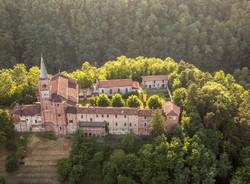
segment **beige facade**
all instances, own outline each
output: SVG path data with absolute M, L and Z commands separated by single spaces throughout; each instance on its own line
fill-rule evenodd
M 30 132 L 28 131 L 35 132 L 40 132 L 44 131 L 43 122 L 42 124 L 41 116 L 39 115 L 34 115 L 30 116 L 30 115 L 28 116 L 20 116 L 20 118 L 18 122 L 13 126 L 15 126 L 15 130 L 19 132 Z
M 150 89 L 162 89 L 167 87 L 168 81 L 168 76 L 166 75 L 154 75 L 150 76 L 142 76 L 142 84 L 145 88 Z
M 71 128 L 73 125 L 77 125 L 73 127 L 78 128 L 78 126 L 80 122 L 105 122 L 108 130 L 108 134 L 119 135 L 125 134 L 131 131 L 137 135 L 148 135 L 147 130 L 148 132 L 148 126 L 150 121 L 151 111 L 152 110 L 147 109 L 125 108 L 100 107 L 81 107 L 73 110 L 69 110 L 67 113 L 67 117 L 68 123 L 71 123 Z M 143 127 L 143 132 L 140 132 L 139 125 L 141 126 L 141 124 L 147 124 L 147 127 Z M 143 111 L 145 115 L 144 116 L 141 112 Z

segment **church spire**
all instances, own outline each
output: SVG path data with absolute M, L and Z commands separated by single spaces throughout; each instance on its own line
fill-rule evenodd
M 44 62 L 43 57 L 41 54 L 41 58 L 40 71 L 40 79 L 46 79 L 48 76 L 46 68 Z

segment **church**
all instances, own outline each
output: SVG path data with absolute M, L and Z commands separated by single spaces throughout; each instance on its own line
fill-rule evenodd
M 37 99 L 36 103 L 28 105 L 21 105 L 17 104 L 14 108 L 13 113 L 13 120 L 15 128 L 18 132 L 36 132 L 51 131 L 58 135 L 66 135 L 74 133 L 78 128 L 83 130 L 87 136 L 104 136 L 109 134 L 118 135 L 125 134 L 131 131 L 137 135 L 150 135 L 150 122 L 152 114 L 152 109 L 147 109 L 124 107 L 89 107 L 91 106 L 82 107 L 78 105 L 79 91 L 78 85 L 76 80 L 60 73 L 52 76 L 48 74 L 44 62 L 41 57 L 40 74 L 38 84 Z M 180 115 L 180 107 L 169 101 L 163 104 L 162 109 L 165 119 L 165 127 L 166 131 L 171 129 L 179 123 Z M 139 84 L 135 85 L 139 88 Z

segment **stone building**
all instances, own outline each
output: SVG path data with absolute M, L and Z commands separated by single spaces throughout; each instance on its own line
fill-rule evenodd
M 168 81 L 168 75 L 151 75 L 149 76 L 142 76 L 142 84 L 145 88 L 150 89 L 162 89 L 167 87 Z
M 92 123 L 99 126 L 96 122 L 105 124 L 107 126 L 103 126 L 102 131 L 107 130 L 107 133 L 117 135 L 125 134 L 131 131 L 137 135 L 149 135 L 149 124 L 152 111 L 148 109 L 142 109 L 121 107 L 68 107 L 67 110 L 68 130 L 69 132 L 73 132 L 80 127 L 81 123 L 84 122 Z
M 122 94 L 124 94 L 137 91 L 140 89 L 140 86 L 138 82 L 130 79 L 118 79 L 114 80 L 97 80 L 96 84 L 94 86 L 94 93 L 97 94 L 105 93 L 106 94 L 109 96 L 111 96 L 118 92 Z
M 78 106 L 78 88 L 77 81 L 60 73 L 53 76 L 48 75 L 42 58 L 41 63 L 40 75 L 38 83 L 37 103 L 30 105 L 18 105 L 14 108 L 13 115 L 16 130 L 21 132 L 34 131 L 32 132 L 52 131 L 57 135 L 65 135 L 74 133 L 78 128 L 83 129 L 84 133 L 89 136 L 104 136 L 108 134 L 120 135 L 125 134 L 131 131 L 137 135 L 149 135 L 150 131 L 149 126 L 152 113 L 152 110 L 148 109 L 143 109 L 124 107 L 82 107 Z M 128 79 L 118 79 L 120 80 L 98 81 L 97 88 L 95 89 L 97 93 L 107 93 L 108 95 L 112 95 L 117 92 L 124 93 L 135 91 L 140 89 L 139 83 Z M 180 115 L 180 108 L 172 102 L 166 102 L 162 107 L 166 121 L 166 128 L 169 129 L 178 124 Z
M 167 101 L 169 102 L 166 102 L 162 105 L 162 109 L 164 113 L 166 120 L 167 124 L 166 122 L 166 129 L 169 131 L 175 127 L 179 122 L 180 120 L 180 116 L 181 110 L 179 106 L 178 106 L 173 102 Z
M 40 132 L 45 130 L 43 124 L 41 116 L 41 107 L 39 103 L 35 103 L 37 104 L 27 105 L 16 105 L 16 107 L 14 109 L 14 114 L 13 116 L 15 129 L 19 132 L 25 132 L 29 131 L 36 132 Z

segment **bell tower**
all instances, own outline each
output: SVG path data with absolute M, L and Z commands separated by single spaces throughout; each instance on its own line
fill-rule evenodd
M 38 86 L 40 101 L 47 99 L 50 99 L 50 80 L 48 76 L 48 75 L 44 62 L 42 55 L 41 57 L 40 72 L 39 83 L 38 81 Z

